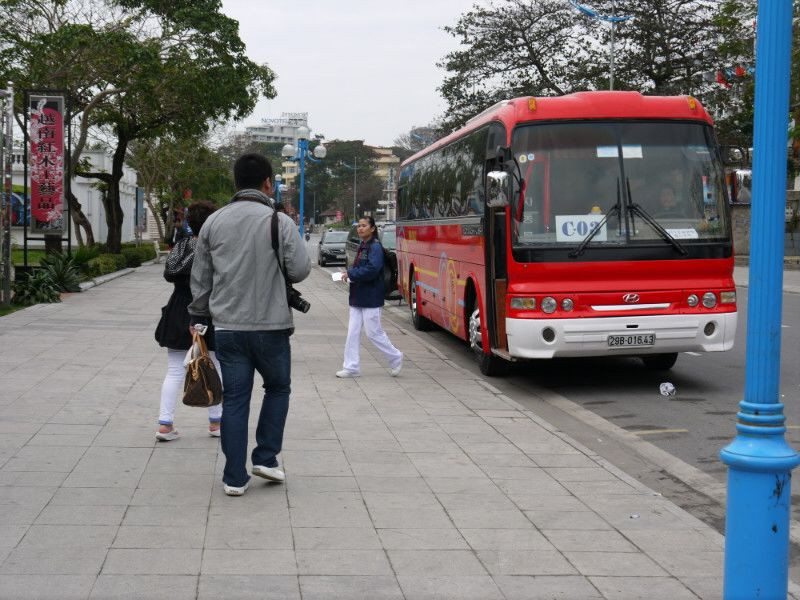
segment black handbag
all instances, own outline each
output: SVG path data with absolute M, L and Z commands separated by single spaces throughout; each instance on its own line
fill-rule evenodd
M 208 352 L 204 338 L 198 332 L 193 332 L 192 337 L 191 359 L 186 368 L 182 400 L 184 405 L 198 407 L 208 407 L 222 403 L 222 383 Z

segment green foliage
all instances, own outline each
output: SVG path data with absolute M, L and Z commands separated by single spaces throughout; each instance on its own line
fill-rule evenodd
M 142 261 L 140 255 L 138 248 L 128 248 L 122 247 L 120 253 L 125 259 L 125 266 L 130 268 L 134 268 L 140 266 Z
M 114 272 L 122 269 L 126 267 L 126 258 L 121 254 L 115 254 L 105 253 L 88 261 L 87 266 L 87 271 L 90 276 L 94 277 Z
M 102 251 L 101 245 L 97 244 L 85 245 L 79 247 L 73 254 L 73 258 L 75 262 L 79 267 L 83 268 L 88 261 L 100 255 Z
M 80 285 L 81 275 L 79 267 L 73 258 L 64 253 L 54 252 L 49 252 L 39 263 L 48 274 L 59 291 L 64 292 L 80 292 Z
M 22 280 L 14 283 L 13 289 L 14 293 L 13 302 L 19 305 L 27 306 L 40 303 L 49 303 L 60 302 L 60 293 L 56 284 L 46 270 L 41 269 L 37 269 L 29 273 L 25 274 Z

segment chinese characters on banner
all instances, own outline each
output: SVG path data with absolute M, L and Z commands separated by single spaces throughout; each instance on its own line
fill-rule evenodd
M 40 96 L 30 95 L 29 100 L 30 119 L 29 124 L 30 151 L 29 156 L 30 182 L 30 223 L 32 232 L 61 235 L 65 228 L 64 215 L 64 98 L 60 96 Z

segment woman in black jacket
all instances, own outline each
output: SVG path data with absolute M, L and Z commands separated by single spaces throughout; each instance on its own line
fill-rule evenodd
M 384 263 L 383 250 L 377 236 L 377 229 L 373 217 L 366 217 L 359 220 L 357 227 L 357 232 L 361 242 L 352 265 L 343 276 L 343 281 L 350 282 L 349 299 L 350 309 L 348 331 L 344 354 L 343 368 L 335 374 L 339 378 L 356 377 L 360 374 L 359 348 L 362 323 L 367 337 L 383 355 L 387 362 L 392 376 L 398 376 L 401 370 L 403 355 L 392 344 L 381 325 L 381 308 L 384 303 L 384 284 L 383 271 Z
M 155 337 L 161 347 L 167 347 L 167 371 L 161 390 L 160 411 L 156 438 L 161 441 L 169 441 L 178 438 L 178 431 L 174 428 L 173 419 L 178 397 L 181 393 L 185 375 L 184 358 L 193 341 L 189 332 L 190 318 L 187 308 L 191 301 L 190 278 L 197 236 L 203 224 L 216 207 L 211 202 L 199 201 L 189 205 L 187 219 L 193 235 L 179 240 L 168 255 L 163 278 L 174 284 L 174 290 L 166 306 L 162 307 L 162 316 L 155 333 Z M 209 435 L 219 438 L 222 404 L 209 407 Z M 210 325 L 204 337 L 208 347 L 210 356 L 218 372 L 222 373 L 214 351 L 214 327 Z

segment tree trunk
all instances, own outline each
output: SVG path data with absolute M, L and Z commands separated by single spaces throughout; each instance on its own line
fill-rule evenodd
M 85 234 L 85 243 L 92 246 L 95 242 L 92 226 L 90 222 L 82 210 L 82 206 L 73 193 L 70 191 L 68 198 L 70 211 L 75 227 L 76 236 L 80 244 L 83 245 L 84 240 L 80 230 L 82 228 Z
M 160 244 L 164 239 L 165 234 L 163 228 L 161 217 L 155 210 L 151 200 L 151 192 L 150 188 L 147 188 L 144 195 L 147 205 L 150 211 L 153 215 L 158 231 L 158 238 Z
M 124 133 L 118 132 L 118 143 L 112 161 L 112 171 L 107 191 L 103 199 L 106 215 L 106 221 L 108 228 L 107 246 L 110 253 L 119 253 L 121 245 L 122 226 L 124 219 L 124 215 L 120 200 L 120 182 L 123 176 L 124 161 L 127 150 L 128 140 Z

